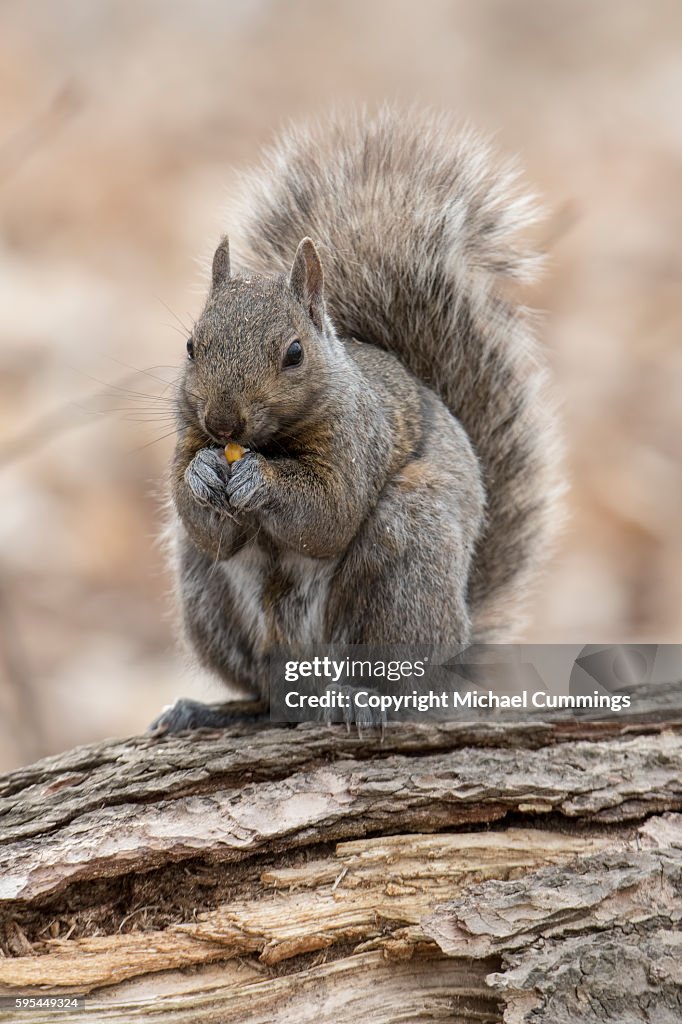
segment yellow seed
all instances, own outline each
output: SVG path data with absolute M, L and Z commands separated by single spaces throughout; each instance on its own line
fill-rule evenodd
M 246 453 L 246 449 L 240 445 L 232 442 L 226 445 L 224 450 L 226 459 L 229 465 L 240 460 Z

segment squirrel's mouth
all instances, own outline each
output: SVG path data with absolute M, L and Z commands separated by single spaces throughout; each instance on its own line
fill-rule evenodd
M 240 418 L 240 422 L 235 424 L 231 423 L 211 422 L 206 416 L 199 416 L 199 425 L 209 444 L 222 448 L 229 444 L 235 444 L 250 450 L 256 450 L 268 442 L 273 435 L 272 424 L 260 424 L 257 417 L 252 416 Z
M 251 431 L 242 430 L 211 430 L 207 423 L 201 423 L 202 431 L 210 445 L 222 448 L 229 444 L 236 444 L 246 448 L 253 448 Z
M 263 446 L 250 434 L 235 433 L 228 435 L 219 435 L 204 430 L 205 435 L 209 446 L 221 451 L 225 450 L 227 446 L 236 446 L 248 451 L 258 451 Z

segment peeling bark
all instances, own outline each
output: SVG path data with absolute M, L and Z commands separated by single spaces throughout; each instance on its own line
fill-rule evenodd
M 523 1024 L 531 1020 L 540 1024 L 602 1024 L 607 1021 L 631 1024 L 653 1021 L 669 1024 L 682 1020 L 682 815 L 670 815 L 646 824 L 627 849 L 592 855 L 569 864 L 533 871 L 517 881 L 492 881 L 470 888 L 461 898 L 441 906 L 423 921 L 424 932 L 449 956 L 488 959 L 496 954 L 502 956 L 503 971 L 491 975 L 486 982 L 505 1002 L 504 1024 Z
M 0 964 L 0 983 L 28 987 L 41 985 L 60 992 L 88 992 L 97 987 L 167 968 L 206 963 L 258 952 L 262 963 L 274 965 L 309 952 L 349 943 L 396 952 L 401 941 L 409 951 L 429 940 L 419 927 L 422 917 L 447 896 L 482 878 L 512 877 L 539 864 L 562 862 L 614 846 L 611 837 L 574 837 L 532 829 L 512 829 L 497 833 L 463 833 L 452 835 L 406 835 L 338 844 L 332 857 L 307 861 L 295 868 L 271 869 L 261 873 L 261 886 L 246 897 L 199 914 L 196 921 L 149 932 L 98 936 L 48 942 L 43 956 L 20 958 Z
M 682 809 L 682 734 L 647 724 L 628 733 L 582 723 L 580 740 L 563 724 L 535 722 L 500 727 L 447 724 L 390 729 L 383 743 L 377 737 L 358 738 L 336 729 L 251 727 L 160 741 L 145 737 L 84 748 L 29 766 L 0 781 L 0 993 L 85 994 L 89 1001 L 79 1020 L 125 1021 L 161 1010 L 170 1021 L 378 1021 L 476 1021 L 545 1024 L 658 1021 L 680 1019 L 678 961 L 682 882 L 682 828 L 676 811 Z M 619 958 L 632 968 L 619 977 Z
M 136 778 L 123 803 L 120 779 L 113 786 L 117 792 L 107 807 L 102 807 L 102 784 L 96 786 L 99 807 L 94 808 L 90 774 L 62 776 L 43 786 L 34 781 L 26 797 L 34 804 L 34 817 L 27 823 L 23 800 L 5 815 L 1 852 L 0 901 L 35 900 L 87 879 L 117 876 L 199 856 L 233 862 L 257 853 L 277 851 L 376 832 L 415 831 L 497 821 L 512 812 L 614 822 L 636 820 L 647 813 L 682 808 L 682 736 L 666 732 L 658 736 L 594 743 L 567 743 L 533 750 L 471 748 L 414 758 L 399 754 L 368 761 L 344 760 L 298 770 L 282 778 L 224 786 L 221 777 L 213 791 L 187 795 L 198 781 L 200 790 L 210 770 L 203 766 L 200 780 L 173 767 L 174 786 L 159 799 L 158 776 L 150 786 L 140 759 Z M 247 750 L 253 756 L 252 740 L 246 739 Z M 59 813 L 51 812 L 51 801 L 59 806 Z M 36 818 L 35 803 L 44 808 Z M 62 798 L 67 788 L 71 791 L 67 802 Z

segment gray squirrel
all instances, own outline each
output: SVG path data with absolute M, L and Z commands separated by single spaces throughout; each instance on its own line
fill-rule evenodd
M 214 255 L 208 299 L 187 344 L 188 357 L 177 397 L 178 439 L 171 472 L 175 561 L 185 632 L 198 659 L 245 702 L 212 706 L 181 699 L 151 727 L 160 732 L 228 724 L 237 711 L 268 708 L 268 656 L 276 645 L 311 643 L 458 645 L 514 639 L 528 587 L 546 554 L 555 522 L 560 479 L 554 414 L 526 311 L 502 292 L 505 279 L 527 279 L 538 260 L 516 237 L 534 215 L 533 202 L 519 193 L 510 167 L 496 168 L 487 146 L 471 132 L 457 132 L 444 117 L 386 108 L 377 115 L 342 116 L 288 133 L 245 180 L 237 259 L 224 238 Z M 228 441 L 242 446 L 248 453 L 230 466 L 223 451 Z

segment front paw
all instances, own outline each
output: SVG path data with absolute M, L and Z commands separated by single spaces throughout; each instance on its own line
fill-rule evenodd
M 249 452 L 238 461 L 232 464 L 230 478 L 227 485 L 227 493 L 230 505 L 234 510 L 243 511 L 252 511 L 262 508 L 265 502 L 267 494 L 266 462 L 262 455 L 253 452 Z
M 227 489 L 230 478 L 230 467 L 222 450 L 213 448 L 205 448 L 200 450 L 187 467 L 185 471 L 185 480 L 193 496 L 200 504 L 208 506 L 218 511 L 229 511 L 229 505 Z

